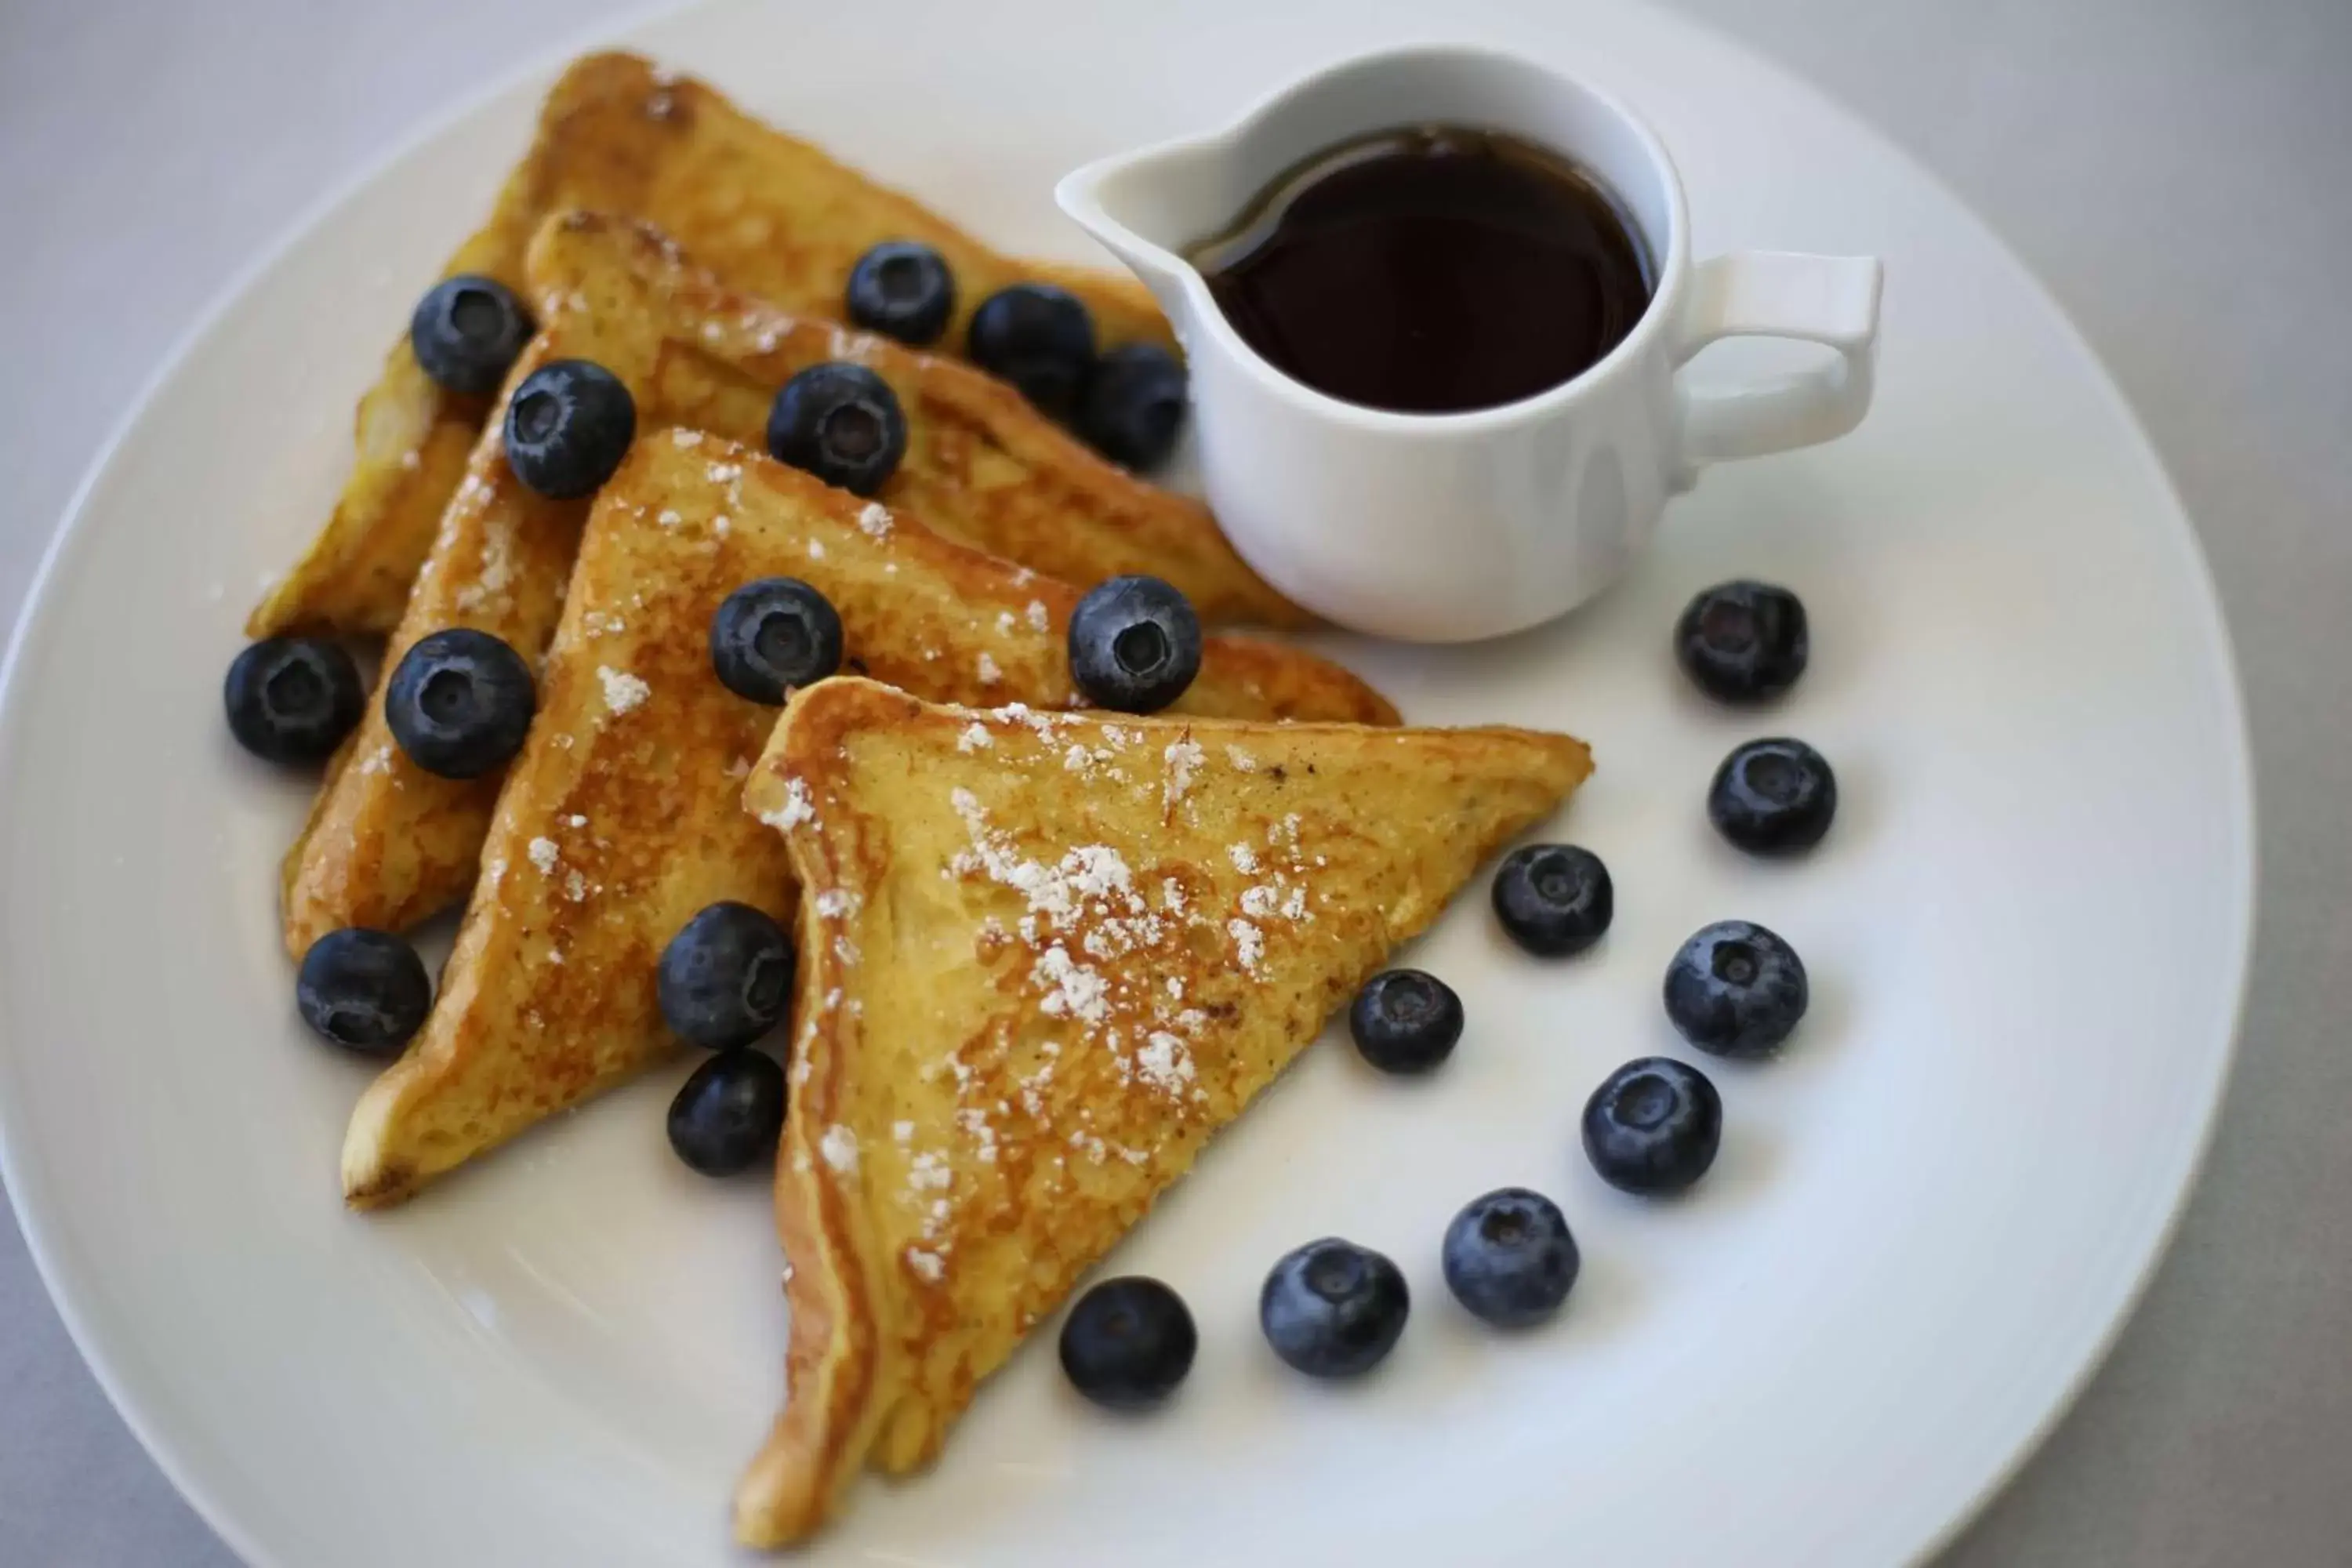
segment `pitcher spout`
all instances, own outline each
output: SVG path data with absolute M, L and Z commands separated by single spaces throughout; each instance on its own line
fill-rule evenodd
M 1125 263 L 1149 288 L 1181 332 L 1192 312 L 1189 295 L 1199 276 L 1181 253 L 1227 216 L 1227 185 L 1217 148 L 1209 142 L 1173 142 L 1099 160 L 1066 175 L 1055 186 L 1055 198 L 1062 210 Z

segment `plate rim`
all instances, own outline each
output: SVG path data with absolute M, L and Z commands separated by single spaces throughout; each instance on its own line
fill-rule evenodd
M 2125 443 L 2144 465 L 2174 513 L 2163 533 L 2196 588 L 2196 639 L 2218 673 L 2222 725 L 2231 742 L 2223 779 L 2231 807 L 2223 855 L 2234 864 L 2226 977 L 2228 1026 L 2200 1093 L 2200 1125 L 2170 1171 L 2165 1215 L 2098 1332 L 2069 1353 L 2075 1365 L 2038 1417 L 2005 1438 L 2006 1455 L 1979 1476 L 1948 1517 L 1921 1533 L 1905 1561 L 1925 1563 L 1958 1540 L 2042 1448 L 2113 1354 L 2170 1253 L 2210 1154 L 2242 1039 L 2257 926 L 2261 847 L 2259 794 L 2240 660 L 2218 585 L 2193 515 L 2133 404 L 2073 314 L 1998 226 L 1930 164 L 1826 86 L 1716 24 L 1646 0 L 1601 0 L 1661 26 L 1690 32 L 1832 110 L 1844 133 L 1867 142 L 1971 222 L 2074 353 L 2095 372 L 2095 395 L 2118 420 Z M 51 580 L 83 536 L 90 502 L 151 408 L 265 276 L 401 163 L 536 79 L 551 79 L 571 58 L 597 47 L 636 47 L 635 36 L 662 22 L 721 5 L 726 0 L 656 0 L 569 35 L 420 118 L 303 208 L 223 282 L 165 352 L 91 454 L 28 578 L 0 664 L 0 781 L 5 778 L 26 649 L 56 612 Z M 251 1533 L 159 1426 L 149 1398 L 121 1375 L 120 1361 L 89 1321 L 77 1294 L 84 1277 L 47 1231 L 40 1178 L 27 1183 L 14 1097 L 0 1092 L 0 1179 L 36 1272 L 70 1341 L 113 1410 L 178 1494 L 238 1559 L 257 1568 L 277 1568 L 289 1561 Z M 16 1055 L 0 1032 L 0 1086 Z

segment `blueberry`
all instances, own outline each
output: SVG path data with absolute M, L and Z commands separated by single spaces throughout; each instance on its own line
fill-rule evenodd
M 413 645 L 395 668 L 383 700 L 387 726 L 404 753 L 424 771 L 446 778 L 471 779 L 500 767 L 520 750 L 535 712 L 535 694 L 530 668 L 514 649 L 498 637 L 476 629 L 458 627 L 430 633 Z
M 864 365 L 833 361 L 808 367 L 793 376 L 778 393 L 771 409 L 766 436 L 768 449 L 777 459 L 810 473 L 828 484 L 867 497 L 877 494 L 895 472 L 905 453 L 908 430 L 899 402 L 887 383 Z
M 1492 887 L 1492 905 L 1504 930 L 1522 949 L 1539 956 L 1565 956 L 1591 946 L 1608 930 L 1613 916 L 1613 884 L 1605 865 L 1592 853 L 1576 846 L 1541 844 L 1524 847 L 1507 857 L 1497 870 Z
M 1097 707 L 1137 714 L 1154 713 L 1179 700 L 1197 675 L 1202 652 L 1202 633 L 1197 615 L 1181 592 L 1158 578 L 1139 574 L 1111 578 L 1086 594 L 1068 623 L 1066 647 L 1075 682 L 1087 700 Z
M 856 261 L 846 286 L 846 318 L 854 324 L 919 348 L 938 341 L 952 317 L 955 294 L 952 276 L 944 258 L 930 247 L 913 241 L 887 241 L 870 247 Z
M 1465 1018 L 1462 1002 L 1452 989 L 1430 974 L 1412 969 L 1394 969 L 1373 976 L 1358 993 L 1349 1016 L 1351 1032 L 1361 1055 L 1373 1066 L 1390 1073 L 1407 1074 L 1431 1071 L 1449 1056 L 1463 1032 Z
M 1735 749 L 1715 774 L 1707 797 L 1708 816 L 1723 837 L 1738 847 L 1757 855 L 1786 855 L 1810 848 L 1822 838 L 1832 823 L 1837 805 L 1836 779 L 1827 761 L 1813 747 L 1790 738 L 1752 741 Z
M 781 705 L 793 689 L 805 687 L 835 673 L 841 664 L 844 645 L 842 622 L 829 601 L 814 586 L 796 579 L 775 577 L 751 582 L 729 595 L 712 619 L 708 639 L 712 663 L 719 679 L 738 695 L 766 705 Z
M 1410 1309 L 1405 1279 L 1394 1263 L 1383 1255 L 1336 1237 L 1310 1243 L 1283 1257 L 1269 1274 L 1261 1292 L 1260 1317 L 1263 1332 L 1278 1356 L 1294 1369 L 1313 1376 L 1329 1378 L 1354 1376 L 1370 1369 L 1388 1354 L 1402 1332 Z
M 459 395 L 484 395 L 496 392 L 535 329 L 530 315 L 513 292 L 492 278 L 469 274 L 445 279 L 422 298 L 412 315 L 409 343 L 419 366 L 437 385 Z
M 1048 284 L 1013 284 L 988 297 L 975 310 L 967 331 L 967 354 L 974 363 L 1015 386 L 1041 412 L 1066 423 L 1076 416 L 1095 359 L 1095 331 L 1087 307 L 1068 290 Z
M 1162 464 L 1175 445 L 1186 407 L 1187 379 L 1184 368 L 1173 355 L 1156 344 L 1137 342 L 1110 349 L 1098 360 L 1086 386 L 1077 426 L 1083 437 L 1105 457 L 1131 469 L 1146 472 Z
M 614 474 L 625 456 L 635 433 L 636 411 L 628 386 L 605 368 L 585 360 L 557 360 L 539 366 L 516 389 L 506 412 L 503 439 L 509 467 L 526 487 L 551 499 L 574 499 L 593 494 Z
M 1079 1299 L 1064 1322 L 1058 1352 L 1066 1376 L 1078 1392 L 1099 1405 L 1119 1409 L 1136 1409 L 1156 1405 L 1173 1393 L 1188 1373 L 1198 1346 L 1195 1324 L 1182 1299 L 1170 1287 L 1154 1279 L 1133 1277 L 1110 1279 L 1096 1285 Z
M 1676 1029 L 1690 1044 L 1714 1054 L 1738 1058 L 1759 1058 L 1778 1048 L 1796 1027 L 1810 1003 L 1806 968 L 1791 947 L 1779 935 L 1752 922 L 1731 921 L 1709 925 L 1690 937 L 1670 963 L 1664 987 L 1665 1011 Z
M 248 646 L 233 661 L 225 681 L 224 696 L 229 727 L 238 742 L 252 753 L 275 763 L 313 763 L 329 756 L 358 722 L 365 705 L 365 691 L 352 658 L 339 644 L 318 638 L 269 638 Z
M 1580 1252 L 1560 1210 L 1548 1198 L 1524 1188 L 1505 1188 L 1475 1199 L 1456 1215 L 1444 1235 L 1442 1265 L 1449 1289 L 1467 1310 L 1486 1322 L 1501 1327 L 1523 1327 L 1550 1317 L 1566 1299 L 1580 1272 Z
M 773 1155 L 783 1125 L 787 1095 L 785 1074 L 775 1060 L 755 1050 L 730 1051 L 706 1059 L 687 1079 L 669 1107 L 667 1124 L 670 1145 L 686 1164 L 704 1176 L 721 1177 L 738 1173 Z
M 1809 651 L 1808 620 L 1801 602 L 1787 589 L 1746 580 L 1720 584 L 1696 595 L 1677 621 L 1675 633 L 1675 655 L 1684 670 L 1706 693 L 1727 703 L 1752 703 L 1773 698 L 1791 687 L 1806 668 Z
M 357 1053 L 375 1056 L 395 1054 L 424 1023 L 432 1001 L 432 984 L 421 960 L 411 944 L 391 932 L 354 927 L 333 931 L 315 940 L 304 956 L 298 974 L 297 1003 L 302 1017 L 320 1037 Z
M 1584 1111 L 1580 1129 L 1584 1149 L 1596 1172 L 1610 1184 L 1626 1192 L 1648 1195 L 1677 1194 L 1694 1184 L 1711 1166 L 1720 1143 L 1722 1102 L 1712 1082 L 1694 1068 L 1668 1058 L 1647 1058 L 1629 1063 L 1613 1072 L 1592 1095 Z
M 751 1043 L 785 1017 L 795 960 L 786 931 L 772 919 L 756 908 L 736 902 L 719 902 L 701 910 L 670 940 L 659 961 L 657 981 L 658 1007 L 670 1028 L 688 1042 L 725 1052 Z

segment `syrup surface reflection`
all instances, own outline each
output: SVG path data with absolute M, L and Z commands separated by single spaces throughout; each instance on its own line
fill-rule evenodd
M 1353 404 L 1403 412 L 1449 413 L 1510 404 L 1570 380 L 1606 355 L 1643 315 L 1653 292 L 1651 262 L 1616 198 L 1591 173 L 1535 143 L 1494 132 L 1417 126 L 1381 132 L 1326 151 L 1281 176 L 1257 196 L 1229 231 L 1194 247 L 1190 257 L 1235 331 L 1265 360 L 1307 385 Z

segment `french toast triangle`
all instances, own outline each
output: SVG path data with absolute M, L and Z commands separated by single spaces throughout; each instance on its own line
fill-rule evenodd
M 578 58 L 550 90 L 531 147 L 506 181 L 488 220 L 453 255 L 443 275 L 488 274 L 526 297 L 526 247 L 543 217 L 569 207 L 627 214 L 660 226 L 730 283 L 789 310 L 837 318 L 855 259 L 882 239 L 920 239 L 943 254 L 956 277 L 959 309 L 940 343 L 960 350 L 971 310 L 995 289 L 1024 279 L 1060 282 L 1087 303 L 1104 346 L 1141 339 L 1173 345 L 1168 327 L 1146 291 L 1126 277 L 1001 257 L 908 197 L 877 184 L 814 147 L 751 119 L 711 88 L 623 52 Z M 356 411 L 354 466 L 331 519 L 310 550 L 252 615 L 248 630 L 256 637 L 299 628 L 379 634 L 392 630 L 445 507 L 462 481 L 475 437 L 496 406 L 491 398 L 447 393 L 424 374 L 403 335 Z
M 719 288 L 656 233 L 629 221 L 573 213 L 550 217 L 532 245 L 530 269 L 541 300 L 542 326 L 509 378 L 509 390 L 537 366 L 563 358 L 593 359 L 624 380 L 635 401 L 640 435 L 667 424 L 705 429 L 760 446 L 774 390 L 795 371 L 830 357 L 856 357 L 890 380 L 910 418 L 908 450 L 880 500 L 948 533 L 1082 587 L 1127 571 L 1158 574 L 1234 616 L 1282 604 L 1241 565 L 1198 502 L 1144 484 L 1102 460 L 1031 410 L 1014 391 L 965 366 L 782 312 Z M 297 958 L 324 931 L 352 924 L 403 930 L 464 898 L 499 784 L 496 776 L 457 782 L 425 773 L 394 746 L 382 714 L 381 682 L 352 744 L 337 758 L 282 872 L 284 940 Z M 530 491 L 510 472 L 496 421 L 478 439 L 388 647 L 383 680 L 418 637 L 452 626 L 486 630 L 534 658 L 554 630 L 588 500 L 554 500 Z
M 703 906 L 731 899 L 784 916 L 792 896 L 782 841 L 741 808 L 742 779 L 776 721 L 776 710 L 733 694 L 714 675 L 708 628 L 727 595 L 754 579 L 792 575 L 818 588 L 842 619 L 845 666 L 942 699 L 1075 705 L 1066 637 L 1076 591 L 929 532 L 919 524 L 751 451 L 695 432 L 666 430 L 644 436 L 594 504 L 543 674 L 534 724 L 495 802 L 459 790 L 428 800 L 429 775 L 383 762 L 369 778 L 412 781 L 374 795 L 365 826 L 371 841 L 404 847 L 412 874 L 429 847 L 446 846 L 452 859 L 428 869 L 458 889 L 480 847 L 480 873 L 434 1010 L 406 1054 L 367 1091 L 350 1125 L 342 1166 L 347 1197 L 363 1207 L 397 1201 L 424 1181 L 664 1058 L 676 1047 L 655 1005 L 655 963 L 668 939 Z M 1212 634 L 1182 709 L 1198 714 L 1395 721 L 1385 700 L 1337 665 L 1275 643 Z
M 573 308 L 642 312 L 662 344 L 655 393 L 667 421 L 761 445 L 776 390 L 794 374 L 826 361 L 855 360 L 888 382 L 909 420 L 908 451 L 878 499 L 919 513 L 943 532 L 1083 587 L 1123 573 L 1150 573 L 1182 589 L 1208 623 L 1302 626 L 1308 618 L 1260 580 L 1235 554 L 1202 502 L 1139 479 L 1104 458 L 1036 410 L 1012 386 L 953 359 L 911 350 L 884 337 L 857 332 L 723 285 L 692 249 L 639 221 L 585 211 L 557 216 L 543 226 L 530 252 L 529 282 L 543 319 Z
M 1491 852 L 1553 811 L 1591 771 L 1588 748 L 1568 737 L 1504 728 L 1449 731 L 1067 715 L 935 707 L 875 682 L 839 679 L 796 694 L 746 785 L 746 803 L 780 829 L 802 890 L 791 1095 L 775 1181 L 791 1319 L 785 1407 L 736 1495 L 736 1531 L 748 1545 L 782 1545 L 814 1531 L 864 1467 L 901 1473 L 930 1460 L 975 1387 L 1303 1047 L 1398 943 L 1422 931 Z

